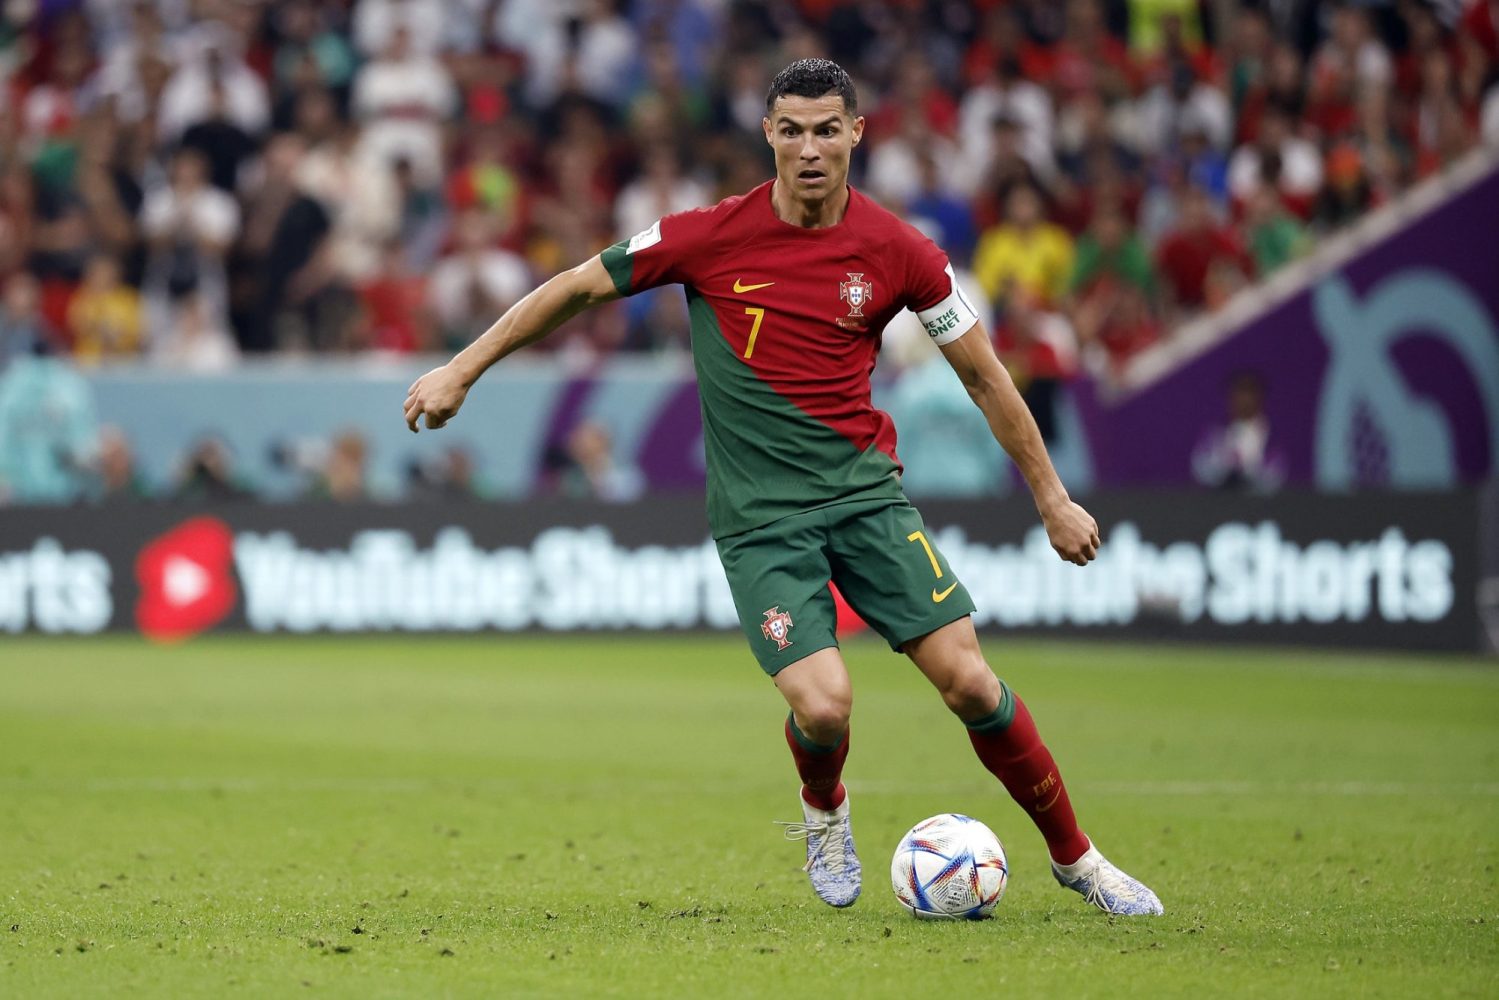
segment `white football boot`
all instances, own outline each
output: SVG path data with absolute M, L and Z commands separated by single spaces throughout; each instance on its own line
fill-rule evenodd
M 848 907 L 860 896 L 862 869 L 856 853 L 851 829 L 849 800 L 846 794 L 845 799 L 837 809 L 830 811 L 819 809 L 801 800 L 805 822 L 781 822 L 786 840 L 806 840 L 807 860 L 803 870 L 808 873 L 815 892 L 825 902 L 834 907 Z
M 1060 884 L 1083 895 L 1087 902 L 1110 914 L 1125 915 L 1161 915 L 1164 911 L 1161 903 L 1153 891 L 1112 864 L 1091 843 L 1088 851 L 1074 863 L 1064 866 L 1052 862 L 1052 872 Z

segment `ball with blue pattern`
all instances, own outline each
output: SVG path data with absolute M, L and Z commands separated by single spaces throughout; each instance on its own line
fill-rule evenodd
M 985 824 L 968 816 L 950 813 L 933 816 L 914 826 L 901 840 L 892 859 L 891 873 L 893 890 L 900 904 L 919 919 L 983 919 L 990 916 L 1004 894 L 1008 877 L 1007 860 L 1000 840 Z

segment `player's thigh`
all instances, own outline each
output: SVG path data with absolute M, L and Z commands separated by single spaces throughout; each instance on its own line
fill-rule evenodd
M 820 742 L 833 742 L 847 725 L 852 705 L 852 684 L 840 651 L 835 647 L 827 647 L 811 653 L 786 666 L 773 676 L 773 681 L 795 715 L 798 727 L 805 733 Z
M 897 650 L 909 641 L 972 614 L 975 604 L 928 533 L 919 512 L 907 502 L 872 504 L 846 504 L 828 509 L 830 517 L 833 579 L 851 606 Z
M 837 645 L 835 633 L 836 611 L 828 585 L 831 572 L 826 551 L 827 531 L 823 519 L 815 512 L 784 518 L 764 527 L 718 540 L 717 545 L 744 634 L 761 668 L 773 677 L 788 666 L 814 652 Z

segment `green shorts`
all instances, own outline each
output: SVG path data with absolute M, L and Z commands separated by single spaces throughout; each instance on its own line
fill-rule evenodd
M 906 501 L 881 500 L 848 502 L 784 517 L 766 526 L 716 541 L 745 635 L 762 669 L 770 676 L 813 651 L 837 645 L 835 604 L 828 585 L 831 580 L 855 611 L 885 638 L 893 649 L 976 610 L 970 596 L 928 536 L 918 511 Z

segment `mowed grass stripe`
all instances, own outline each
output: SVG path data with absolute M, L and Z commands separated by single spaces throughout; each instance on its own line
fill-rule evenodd
M 135 641 L 3 641 L 0 652 L 0 996 L 348 995 L 895 996 L 950 990 L 1027 995 L 1489 995 L 1499 964 L 1495 823 L 1499 821 L 1499 672 L 1475 659 L 988 641 L 991 660 L 1030 703 L 1070 780 L 1085 824 L 1109 854 L 1160 890 L 1169 914 L 1154 922 L 1109 921 L 1051 883 L 1039 839 L 972 758 L 963 733 L 904 660 L 865 640 L 847 646 L 857 691 L 850 774 L 867 894 L 851 911 L 833 913 L 810 897 L 796 845 L 781 843 L 770 820 L 795 818 L 794 778 L 779 733 L 782 704 L 734 637 L 216 639 L 163 649 Z M 1006 840 L 1014 877 L 996 920 L 975 926 L 919 924 L 898 912 L 881 875 L 896 839 L 919 818 L 948 809 L 980 815 Z

